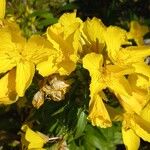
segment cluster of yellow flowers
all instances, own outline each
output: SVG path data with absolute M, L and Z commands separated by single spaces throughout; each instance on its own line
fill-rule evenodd
M 68 75 L 75 70 L 77 62 L 82 63 L 84 68 L 88 70 L 91 78 L 90 90 L 89 114 L 88 118 L 94 126 L 105 128 L 112 126 L 112 121 L 122 121 L 122 130 L 123 140 L 128 150 L 137 150 L 139 146 L 141 138 L 146 141 L 150 142 L 150 96 L 149 91 L 150 81 L 150 67 L 146 61 L 146 60 L 150 54 L 150 46 L 144 44 L 143 36 L 149 31 L 148 27 L 140 25 L 135 21 L 131 22 L 131 26 L 129 32 L 116 26 L 112 26 L 106 27 L 101 20 L 96 18 L 88 19 L 84 22 L 76 16 L 76 12 L 63 14 L 57 23 L 47 28 L 46 33 L 42 36 L 38 35 L 34 35 L 27 39 L 23 37 L 21 31 L 17 25 L 9 20 L 4 19 L 5 11 L 5 1 L 3 0 L 3 4 L 0 9 L 0 74 L 2 75 L 0 79 L 0 104 L 11 104 L 17 101 L 19 97 L 23 97 L 27 88 L 31 85 L 36 69 L 44 78 L 54 74 L 64 75 Z M 28 148 L 41 148 L 45 142 L 45 139 L 40 146 L 36 143 L 41 140 L 39 136 L 28 127 L 25 124 L 21 129 L 29 135 L 25 136 L 30 146 Z M 116 96 L 123 109 L 118 112 L 112 107 L 107 104 L 108 98 L 104 91 L 106 88 Z M 30 143 L 30 139 L 27 137 L 34 137 L 38 139 L 35 143 Z M 133 46 L 129 39 L 134 39 L 137 46 Z

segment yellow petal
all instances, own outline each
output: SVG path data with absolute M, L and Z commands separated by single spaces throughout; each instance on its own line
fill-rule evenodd
M 125 54 L 129 56 L 128 57 L 125 61 L 127 62 L 125 63 L 132 63 L 137 62 L 144 61 L 144 60 L 148 55 L 149 57 L 150 51 L 150 47 L 148 46 L 132 46 L 128 47 L 123 50 Z
M 143 45 L 144 44 L 143 40 L 143 36 L 147 33 L 149 32 L 149 30 L 147 26 L 143 25 L 142 25 L 136 21 L 131 21 L 130 26 L 130 31 L 128 33 L 128 38 L 130 39 L 134 39 L 138 46 L 139 45 Z
M 99 53 L 99 54 L 102 53 L 103 49 L 105 45 L 104 38 L 104 33 L 106 29 L 105 25 L 103 24 L 101 20 L 94 17 L 95 18 L 90 19 L 86 19 L 88 20 L 83 23 L 82 34 L 82 36 L 84 40 L 83 44 L 85 44 L 82 47 L 82 54 L 84 55 L 92 52 Z M 97 32 L 98 31 L 100 32 Z
M 146 76 L 146 77 L 150 78 L 150 67 L 146 64 L 143 62 L 139 63 L 136 63 L 132 65 L 135 69 L 135 72 L 138 73 L 139 73 Z
M 124 95 L 128 96 L 131 95 L 132 90 L 128 81 L 124 76 L 116 77 L 118 76 L 110 76 L 112 77 L 108 80 L 107 85 L 112 90 L 116 93 L 120 95 Z
M 65 39 L 63 35 L 65 34 L 63 34 L 55 33 L 51 27 L 47 29 L 47 37 L 50 42 L 56 50 L 57 54 L 59 55 L 57 61 L 57 66 L 60 74 L 64 75 L 68 75 L 69 74 L 75 69 L 76 63 L 78 59 L 77 53 L 79 46 L 79 42 L 78 44 L 79 38 L 76 37 L 76 31 L 75 33 L 71 33 L 71 35 L 70 35 Z
M 15 71 L 14 69 L 12 70 L 5 75 L 0 79 L 0 104 L 6 104 L 4 105 L 11 104 L 17 101 L 18 97 L 15 89 L 15 82 L 16 74 L 15 76 Z
M 115 58 L 118 52 L 121 48 L 121 47 L 123 44 L 127 44 L 128 43 L 127 40 L 126 31 L 118 27 L 112 26 L 111 26 L 107 28 L 107 30 L 104 35 L 105 39 L 108 52 L 110 58 L 113 58 L 111 59 Z
M 82 22 L 80 18 L 76 17 L 76 11 L 72 12 L 74 13 L 66 13 L 64 14 L 60 17 L 58 22 L 62 24 L 64 26 L 70 26 L 68 25 L 72 24 L 76 22 L 80 22 L 81 23 Z
M 140 74 L 135 73 L 133 74 L 132 74 L 128 76 L 128 80 L 133 89 L 137 89 L 138 88 L 148 90 L 149 86 L 149 78 L 145 76 Z
M 23 143 L 21 144 L 23 144 L 27 147 L 29 148 L 27 149 L 31 149 L 42 148 L 46 142 L 44 140 L 39 134 L 30 129 L 27 125 L 23 125 L 22 128 L 22 129 L 25 133 L 24 137 L 27 142 Z M 28 141 L 28 146 L 27 144 Z
M 22 51 L 22 55 L 28 60 L 31 61 L 35 64 L 39 63 L 46 60 L 48 57 L 48 51 L 52 50 L 50 48 L 50 43 L 45 39 L 37 35 L 35 35 L 30 38 L 25 46 L 25 48 L 23 52 Z
M 103 56 L 101 54 L 92 53 L 88 54 L 83 58 L 83 67 L 89 71 L 92 77 L 92 73 L 93 75 L 97 70 L 98 72 L 102 71 L 103 60 Z
M 91 122 L 93 126 L 98 126 L 104 128 L 110 127 L 112 124 L 108 113 L 103 102 L 101 98 L 98 94 L 96 94 L 92 97 L 91 98 L 92 100 L 90 101 L 89 108 L 89 114 L 88 118 Z
M 94 17 L 94 18 L 90 20 L 89 18 L 86 22 L 85 20 L 85 23 L 83 25 L 83 30 L 84 36 L 86 36 L 89 42 L 96 42 L 97 39 L 99 42 L 100 43 L 104 43 L 104 37 L 103 35 L 106 29 L 105 25 L 103 24 L 101 20 Z M 98 31 L 100 32 L 97 32 Z
M 39 72 L 39 74 L 40 74 L 45 77 L 46 76 L 52 75 L 52 74 L 57 72 L 58 68 L 57 67 L 57 63 L 55 59 L 56 59 L 55 56 L 56 55 L 53 55 L 49 56 L 49 57 L 47 61 L 44 61 L 38 64 L 36 68 Z
M 119 97 L 117 94 L 117 96 L 120 100 L 120 102 L 123 106 L 125 110 L 130 110 L 130 109 L 138 114 L 139 114 L 148 101 L 148 96 L 146 92 L 142 90 L 143 91 L 138 90 L 136 91 L 132 91 L 132 95 L 121 95 L 120 93 Z
M 16 64 L 14 58 L 15 53 L 16 55 L 15 50 L 15 45 L 13 42 L 12 44 L 11 37 L 10 33 L 6 32 L 2 30 L 0 30 L 1 39 L 0 40 L 0 58 L 1 62 L 0 65 L 0 73 L 4 73 L 8 71 L 13 68 Z
M 6 0 L 0 0 L 0 19 L 3 19 L 5 15 L 6 4 Z
M 35 66 L 33 65 L 34 64 L 26 61 L 22 62 L 24 61 L 21 62 L 17 64 L 16 75 L 16 90 L 19 96 L 22 96 L 20 97 L 24 96 L 25 92 L 26 89 L 28 88 L 32 81 L 35 71 Z
M 122 131 L 123 143 L 124 143 L 127 150 L 138 150 L 138 149 L 140 145 L 140 139 L 135 133 L 132 129 L 124 129 L 124 127 L 122 127 Z
M 10 57 L 6 54 L 3 53 L 3 55 L 0 51 L 0 73 L 4 73 L 10 70 L 16 66 L 16 62 L 12 59 L 11 60 L 11 55 Z
M 145 120 L 141 117 L 137 115 L 133 115 L 135 116 L 131 119 L 131 127 L 139 137 L 140 137 L 144 140 L 150 142 L 150 127 L 149 129 L 150 125 L 150 122 L 149 122 Z
M 140 115 L 143 119 L 149 122 L 150 122 L 150 102 L 148 102 L 148 103 L 141 112 Z

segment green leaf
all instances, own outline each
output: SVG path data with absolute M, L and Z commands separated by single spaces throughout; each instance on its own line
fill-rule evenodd
M 81 137 L 79 136 L 83 135 L 83 132 L 86 126 L 87 122 L 87 118 L 86 114 L 82 111 L 83 112 L 80 112 L 77 124 L 76 128 L 75 137 L 76 138 Z

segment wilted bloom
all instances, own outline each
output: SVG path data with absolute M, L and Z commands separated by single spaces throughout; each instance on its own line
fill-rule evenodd
M 127 35 L 128 37 L 128 39 L 134 39 L 137 45 L 144 45 L 144 43 L 143 36 L 147 33 L 149 32 L 148 26 L 144 25 L 141 25 L 139 22 L 135 21 L 131 21 L 130 24 L 130 30 Z
M 68 82 L 66 81 L 65 80 L 63 76 L 60 76 L 55 74 L 51 76 L 50 76 L 46 79 L 45 80 L 45 81 L 41 89 L 41 92 L 42 90 L 45 94 L 46 98 L 52 100 L 56 101 L 60 101 L 64 99 L 65 95 L 68 90 L 69 86 L 70 86 Z
M 73 13 L 68 13 L 61 16 L 57 24 L 51 25 L 53 26 L 48 27 L 47 32 L 46 31 L 47 38 L 52 45 L 53 50 L 54 49 L 53 53 L 52 50 L 49 54 L 49 56 L 48 60 L 41 63 L 37 66 L 37 69 L 42 76 L 48 76 L 53 74 L 54 73 L 58 73 L 61 75 L 68 75 L 74 70 L 76 66 L 76 62 L 78 61 L 78 51 L 80 48 L 80 34 L 79 29 L 81 25 L 82 21 L 78 18 L 77 19 L 76 14 L 75 12 Z
M 39 90 L 34 96 L 32 102 L 33 106 L 38 109 L 39 108 L 44 104 L 44 98 L 45 100 L 44 93 L 42 90 Z

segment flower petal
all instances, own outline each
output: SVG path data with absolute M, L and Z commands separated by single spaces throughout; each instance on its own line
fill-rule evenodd
M 54 59 L 56 59 L 54 55 L 53 55 L 49 56 L 49 57 L 47 61 L 44 61 L 38 64 L 36 68 L 39 72 L 39 74 L 40 74 L 45 77 L 46 76 L 52 75 L 52 74 L 57 72 L 58 68 L 57 67 L 57 63 L 55 62 L 56 60 Z
M 146 77 L 150 78 L 150 67 L 146 64 L 143 62 L 139 63 L 136 63 L 132 65 L 135 69 L 135 72 L 138 73 L 139 73 L 146 76 Z
M 6 104 L 4 105 L 11 104 L 17 101 L 18 97 L 15 89 L 15 77 L 16 77 L 15 73 L 15 69 L 12 70 L 5 75 L 0 79 L 0 104 Z
M 93 126 L 98 126 L 104 128 L 110 127 L 112 125 L 109 115 L 103 102 L 101 98 L 98 94 L 95 94 L 92 98 L 91 96 L 91 100 L 89 106 L 89 114 L 88 118 L 91 122 Z
M 107 28 L 107 30 L 104 35 L 107 47 L 109 57 L 113 59 L 114 58 L 115 58 L 118 52 L 121 48 L 121 47 L 123 44 L 127 44 L 128 43 L 127 40 L 126 31 L 118 27 L 114 26 L 111 26 Z
M 123 141 L 127 150 L 138 150 L 138 149 L 140 145 L 140 139 L 135 133 L 132 129 L 127 129 L 127 130 L 123 128 L 125 127 L 122 127 L 122 133 Z
M 144 140 L 150 142 L 150 127 L 149 129 L 150 125 L 150 122 L 149 122 L 145 120 L 141 117 L 138 115 L 134 115 L 134 116 L 131 120 L 131 127 L 139 137 L 140 137 Z
M 140 24 L 136 21 L 131 21 L 130 26 L 130 31 L 128 33 L 128 38 L 130 39 L 134 39 L 138 46 L 139 45 L 143 45 L 144 44 L 143 37 L 145 34 L 149 32 L 148 26 L 142 25 Z
M 51 51 L 50 46 L 51 46 L 49 42 L 45 39 L 37 35 L 35 35 L 31 37 L 28 41 L 23 52 L 22 51 L 22 55 L 28 60 L 31 61 L 36 64 L 46 60 L 48 57 L 48 51 Z
M 28 150 L 29 149 L 35 148 L 33 149 L 38 148 L 42 148 L 45 142 L 43 138 L 37 133 L 30 129 L 27 125 L 23 125 L 22 128 L 22 130 L 25 132 L 24 139 L 26 139 L 22 141 L 26 141 L 25 140 L 28 142 L 23 143 L 27 148 L 28 146 Z
M 6 5 L 6 0 L 0 0 L 0 19 L 3 19 L 5 15 L 5 11 L 6 7 L 5 9 Z
M 21 62 L 17 64 L 16 75 L 16 90 L 19 96 L 22 96 L 20 97 L 24 96 L 25 92 L 25 91 L 29 86 L 31 83 L 35 72 L 35 68 L 34 64 L 26 61 L 22 62 Z
M 89 71 L 91 76 L 97 72 L 98 70 L 98 72 L 102 71 L 103 60 L 103 56 L 101 54 L 91 53 L 89 54 L 87 54 L 83 59 L 83 67 Z

